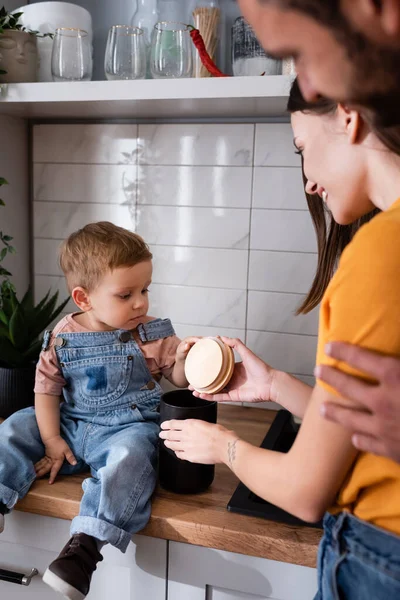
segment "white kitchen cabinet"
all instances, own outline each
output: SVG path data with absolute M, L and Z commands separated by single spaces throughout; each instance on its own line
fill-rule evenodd
M 69 521 L 16 512 L 6 516 L 6 529 L 0 536 L 0 568 L 17 572 L 29 573 L 34 566 L 38 569 L 39 575 L 33 578 L 31 584 L 27 587 L 0 581 L 0 598 L 7 600 L 59 600 L 60 596 L 42 582 L 41 577 L 48 565 L 58 554 L 69 538 Z M 166 590 L 166 571 L 167 541 L 139 536 L 135 536 L 125 555 L 109 545 L 103 548 L 104 561 L 100 563 L 93 577 L 91 590 L 87 600 L 109 600 L 114 597 L 120 600 L 142 600 L 146 598 L 153 600 L 165 600 Z
M 168 590 L 168 600 L 312 600 L 317 590 L 317 573 L 316 569 L 279 562 L 185 544 L 170 542 L 169 549 Z

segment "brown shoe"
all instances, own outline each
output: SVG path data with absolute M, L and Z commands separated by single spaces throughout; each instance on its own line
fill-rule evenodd
M 62 595 L 69 600 L 83 600 L 89 592 L 92 574 L 96 569 L 97 562 L 102 561 L 103 557 L 98 550 L 96 539 L 83 533 L 79 533 L 72 536 L 57 558 L 48 567 L 43 576 L 43 582 Z

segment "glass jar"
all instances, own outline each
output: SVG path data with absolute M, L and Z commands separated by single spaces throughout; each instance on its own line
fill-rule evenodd
M 193 11 L 193 24 L 200 32 L 203 38 L 207 50 L 211 58 L 215 61 L 217 56 L 221 17 L 220 0 L 198 0 Z M 196 49 L 194 67 L 194 77 L 211 77 L 211 75 L 203 65 L 198 52 Z
M 131 25 L 139 28 L 143 30 L 145 38 L 145 42 L 148 47 L 150 45 L 152 33 L 155 25 L 159 21 L 158 8 L 158 0 L 136 0 L 136 8 L 131 21 Z
M 135 0 L 136 4 L 135 11 L 131 20 L 131 26 L 139 28 L 143 31 L 146 59 L 146 78 L 151 79 L 152 77 L 149 66 L 151 41 L 154 29 L 155 26 L 159 19 L 158 14 L 158 0 Z
M 232 28 L 232 61 L 233 75 L 238 76 L 277 75 L 282 74 L 282 61 L 274 59 L 268 56 L 258 41 L 252 29 L 242 16 L 236 19 Z

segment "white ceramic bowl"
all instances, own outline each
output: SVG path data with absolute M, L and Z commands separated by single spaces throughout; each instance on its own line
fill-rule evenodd
M 12 12 L 22 12 L 21 22 L 27 28 L 45 33 L 54 33 L 58 27 L 67 27 L 83 29 L 88 32 L 91 40 L 93 36 L 92 27 L 92 19 L 90 13 L 85 9 L 75 4 L 64 2 L 41 2 L 20 7 Z M 52 81 L 51 66 L 52 38 L 38 38 L 39 65 L 38 74 L 38 81 Z

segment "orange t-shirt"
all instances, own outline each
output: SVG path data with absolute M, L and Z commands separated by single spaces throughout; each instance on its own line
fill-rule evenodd
M 346 365 L 325 355 L 324 348 L 326 343 L 332 341 L 343 341 L 388 355 L 400 356 L 400 200 L 397 200 L 388 210 L 378 215 L 370 222 L 362 227 L 343 253 L 337 270 L 326 291 L 321 304 L 317 358 L 317 364 L 326 364 L 335 366 L 341 370 L 371 381 L 364 373 L 357 372 Z M 390 459 L 362 452 L 357 457 L 339 493 L 332 512 L 346 510 L 363 520 L 400 535 L 400 464 Z M 331 392 L 336 392 L 319 380 L 319 385 Z

